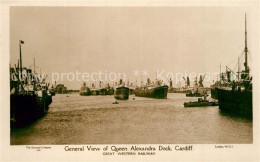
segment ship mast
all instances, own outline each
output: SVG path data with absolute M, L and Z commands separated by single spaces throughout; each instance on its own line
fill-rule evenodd
M 142 73 L 141 76 L 141 80 L 140 82 L 141 86 L 140 84 L 141 88 L 143 86 L 143 82 Z
M 34 74 L 35 72 L 35 56 L 34 58 Z
M 220 65 L 220 71 L 219 80 L 221 83 L 222 79 L 222 75 L 221 62 Z
M 24 44 L 24 41 L 20 40 L 19 43 L 20 59 L 20 71 L 22 75 L 22 57 L 21 44 Z
M 239 74 L 240 76 L 240 71 L 239 60 L 240 58 L 238 56 L 238 73 L 237 71 L 238 75 L 237 78 L 238 82 L 240 78 Z
M 246 22 L 247 24 L 246 19 L 246 13 L 245 16 L 245 50 L 244 48 L 245 56 L 245 63 L 244 64 L 245 68 L 245 72 L 248 73 L 249 69 L 248 68 L 247 53 L 248 55 L 247 41 L 247 26 Z

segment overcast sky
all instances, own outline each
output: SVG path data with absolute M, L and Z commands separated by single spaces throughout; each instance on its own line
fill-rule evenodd
M 123 72 L 127 74 L 127 78 L 132 82 L 136 79 L 132 72 L 135 70 L 149 70 L 150 78 L 154 79 L 156 75 L 156 70 L 175 73 L 176 72 L 199 73 L 210 72 L 208 73 L 219 72 L 219 64 L 227 65 L 239 56 L 243 52 L 244 44 L 244 16 L 247 11 L 248 28 L 248 46 L 252 56 L 258 47 L 253 46 L 252 39 L 259 26 L 254 21 L 256 16 L 252 11 L 244 8 L 218 7 L 11 7 L 10 12 L 10 54 L 11 65 L 17 64 L 19 56 L 19 40 L 23 40 L 26 44 L 22 45 L 23 59 L 23 66 L 32 68 L 34 55 L 36 60 L 37 70 L 47 73 L 50 82 L 52 72 L 62 73 L 63 72 L 87 72 L 89 73 L 101 71 L 105 72 Z M 79 89 L 83 81 L 65 81 L 58 83 L 63 83 L 70 88 Z M 136 78 L 140 80 L 140 76 Z

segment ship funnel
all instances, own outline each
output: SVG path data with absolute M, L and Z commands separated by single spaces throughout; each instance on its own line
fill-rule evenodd
M 150 78 L 147 78 L 147 84 L 149 85 L 151 83 Z
M 227 71 L 226 74 L 227 74 L 227 78 L 228 82 L 231 82 L 231 71 Z

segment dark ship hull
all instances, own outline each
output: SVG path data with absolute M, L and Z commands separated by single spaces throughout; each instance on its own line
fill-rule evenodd
M 114 95 L 114 89 L 113 88 L 109 88 L 107 91 L 107 94 L 110 95 Z
M 217 88 L 216 87 L 219 104 L 219 107 L 221 110 L 236 114 L 247 117 L 252 118 L 252 90 L 229 90 Z
M 51 96 L 55 96 L 57 94 L 53 91 L 49 92 L 51 93 Z
M 188 93 L 187 92 L 186 97 L 202 97 L 203 95 L 197 92 L 193 93 Z
M 185 90 L 174 90 L 171 92 L 169 93 L 191 93 L 193 91 L 188 89 L 187 89 Z
M 191 93 L 192 91 L 193 90 L 187 89 L 185 89 L 175 88 L 172 87 L 168 89 L 168 93 Z
M 32 94 L 11 94 L 10 99 L 10 103 L 11 111 L 10 115 L 11 123 L 11 128 L 14 127 L 22 127 L 32 123 L 38 119 L 42 117 L 48 112 L 49 106 L 52 102 L 52 97 L 47 94 L 43 94 L 42 98 L 37 96 L 38 95 Z
M 129 99 L 129 88 L 127 87 L 117 87 L 115 91 L 114 98 L 115 96 L 115 99 L 121 100 L 125 100 Z
M 52 97 L 53 91 L 48 91 L 49 84 L 45 84 L 46 77 L 41 79 L 37 79 L 33 77 L 36 73 L 32 73 L 32 70 L 22 66 L 22 59 L 21 44 L 24 44 L 24 41 L 20 40 L 19 42 L 20 52 L 20 59 L 18 63 L 21 63 L 17 67 L 11 68 L 10 66 L 10 76 L 11 76 L 16 76 L 17 80 L 12 77 L 10 77 L 10 123 L 11 129 L 13 128 L 22 127 L 32 123 L 33 122 L 42 117 L 48 112 L 49 106 L 52 102 Z
M 129 88 L 129 93 L 130 95 L 135 94 L 135 93 L 133 88 Z
M 166 99 L 167 97 L 168 87 L 166 84 L 165 86 L 161 86 L 149 89 L 136 88 L 135 91 L 135 95 L 141 97 L 147 97 L 151 98 Z
M 80 92 L 80 95 L 83 96 L 87 96 L 91 95 L 91 92 L 89 91 L 85 92 Z
M 186 102 L 184 103 L 184 107 L 196 107 L 211 106 L 218 106 L 218 103 L 216 102 L 203 101 L 201 102 Z
M 218 99 L 217 91 L 216 88 L 212 88 L 211 91 L 211 98 L 216 99 Z
M 108 90 L 105 88 L 101 88 L 103 89 L 99 89 L 98 93 L 100 94 L 98 95 L 108 95 Z
M 84 89 L 86 90 L 80 90 L 80 95 L 83 96 L 87 96 L 91 95 L 91 92 L 89 88 Z
M 99 95 L 99 91 L 97 90 L 90 90 L 91 95 Z

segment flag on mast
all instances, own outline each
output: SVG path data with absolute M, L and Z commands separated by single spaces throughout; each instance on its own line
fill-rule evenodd
M 24 44 L 24 41 L 20 40 L 20 44 Z

